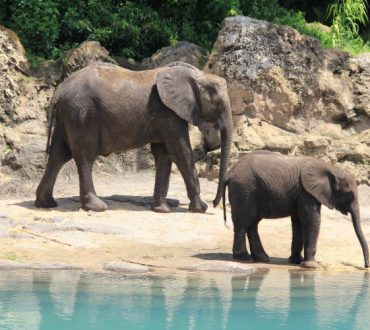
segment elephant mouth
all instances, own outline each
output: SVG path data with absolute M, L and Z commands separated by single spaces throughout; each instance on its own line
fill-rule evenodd
M 339 210 L 342 214 L 347 215 L 349 211 L 346 206 L 339 203 L 335 205 L 335 209 Z

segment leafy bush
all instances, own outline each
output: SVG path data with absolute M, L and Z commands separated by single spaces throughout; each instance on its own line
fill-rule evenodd
M 28 52 L 37 57 L 55 58 L 60 56 L 67 50 L 86 40 L 97 40 L 113 54 L 138 59 L 148 56 L 161 47 L 173 44 L 180 40 L 187 40 L 208 49 L 211 49 L 225 17 L 240 14 L 294 27 L 302 33 L 319 38 L 325 47 L 337 46 L 355 53 L 367 49 L 362 39 L 344 30 L 336 35 L 323 31 L 318 24 L 307 25 L 304 13 L 297 8 L 309 8 L 309 1 L 287 0 L 140 0 L 133 1 L 111 0 L 0 0 L 0 23 L 14 30 L 18 33 Z M 341 25 L 350 23 L 363 24 L 365 15 L 358 19 L 358 12 L 352 10 L 354 14 L 350 20 L 339 21 Z M 342 3 L 365 3 L 365 0 L 332 0 L 331 4 Z M 332 14 L 334 32 L 338 23 Z M 283 8 L 282 3 L 294 9 Z
M 10 2 L 9 10 L 11 13 L 9 24 L 11 28 L 17 32 L 25 47 L 32 50 L 35 54 L 46 55 L 50 54 L 55 45 L 56 40 L 59 34 L 59 25 L 58 18 L 59 14 L 57 4 L 52 0 L 46 0 L 42 1 L 36 0 L 22 0 Z

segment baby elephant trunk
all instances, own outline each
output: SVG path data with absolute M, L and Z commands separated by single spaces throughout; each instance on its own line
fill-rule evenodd
M 358 202 L 354 202 L 356 203 L 353 203 L 350 210 L 353 225 L 357 236 L 362 248 L 365 264 L 365 268 L 369 268 L 369 255 L 368 246 L 361 227 L 360 220 L 360 214 L 359 209 Z

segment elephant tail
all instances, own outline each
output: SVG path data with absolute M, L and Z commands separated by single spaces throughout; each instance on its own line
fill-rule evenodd
M 47 117 L 48 119 L 48 124 L 47 143 L 46 148 L 45 153 L 46 151 L 46 158 L 49 153 L 50 149 L 51 135 L 55 116 L 56 108 L 58 101 L 58 94 L 56 90 L 50 102 L 48 109 Z
M 225 226 L 227 226 L 226 224 L 227 220 L 226 209 L 226 188 L 228 184 L 228 180 L 226 180 L 223 185 L 222 190 L 222 194 L 223 210 L 224 220 Z

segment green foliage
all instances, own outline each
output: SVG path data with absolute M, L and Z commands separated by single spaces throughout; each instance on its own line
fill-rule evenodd
M 231 16 L 240 13 L 240 5 L 239 0 L 170 0 L 166 1 L 144 0 L 131 1 L 109 0 L 19 0 L 8 1 L 0 0 L 0 4 L 7 10 L 7 15 L 0 16 L 0 22 L 15 30 L 19 35 L 26 48 L 36 55 L 50 58 L 57 57 L 67 49 L 86 40 L 97 40 L 114 54 L 139 59 L 148 56 L 161 47 L 173 44 L 180 40 L 187 40 L 210 49 L 216 39 L 221 23 L 226 16 Z
M 364 25 L 368 22 L 367 13 L 367 0 L 335 0 L 335 2 L 329 5 L 327 11 L 328 17 L 332 18 L 332 24 L 331 29 L 332 31 L 333 45 L 336 46 L 340 44 L 341 39 L 345 39 L 354 40 L 359 37 L 359 23 Z
M 367 49 L 362 39 L 358 37 L 359 27 L 367 22 L 366 9 L 366 0 L 313 0 L 315 7 L 311 5 L 312 1 L 284 0 L 135 0 L 129 1 L 117 0 L 0 0 L 0 23 L 16 31 L 31 56 L 32 64 L 37 65 L 41 58 L 62 58 L 67 50 L 86 40 L 97 40 L 113 54 L 138 59 L 148 56 L 161 47 L 175 44 L 180 40 L 187 40 L 208 49 L 211 49 L 225 17 L 241 14 L 281 24 L 292 26 L 301 32 L 319 38 L 325 47 L 339 47 L 355 53 Z M 332 33 L 323 31 L 318 24 L 307 25 L 304 12 L 310 10 L 310 16 L 323 17 L 320 13 L 330 2 L 329 15 L 333 23 Z
M 56 39 L 58 38 L 59 30 L 58 18 L 59 14 L 57 4 L 52 0 L 21 0 L 11 2 L 9 9 L 11 13 L 10 23 L 10 27 L 16 31 L 21 39 L 26 48 L 31 49 L 34 53 L 42 55 L 49 55 L 53 48 L 54 48 Z

